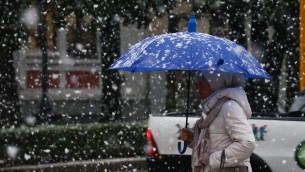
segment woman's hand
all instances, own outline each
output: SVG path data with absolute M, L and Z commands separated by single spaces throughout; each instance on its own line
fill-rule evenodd
M 182 128 L 181 133 L 181 140 L 186 141 L 189 143 L 191 143 L 193 139 L 193 133 L 190 129 L 184 128 Z

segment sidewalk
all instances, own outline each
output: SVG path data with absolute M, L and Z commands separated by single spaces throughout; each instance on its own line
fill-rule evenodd
M 143 170 L 147 170 L 146 159 L 145 157 L 137 157 L 135 158 L 123 158 L 107 159 L 87 161 L 75 161 L 63 163 L 55 163 L 36 165 L 25 165 L 9 167 L 0 168 L 0 171 L 10 172 L 31 171 L 56 172 L 80 172 L 89 171 L 87 172 L 100 171 L 107 172 L 122 171 L 133 170 L 131 171 L 138 172 Z

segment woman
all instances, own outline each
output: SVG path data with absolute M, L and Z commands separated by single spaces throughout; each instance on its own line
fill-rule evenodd
M 222 72 L 218 71 L 208 72 L 210 71 L 201 71 L 196 73 L 195 80 L 201 100 L 201 104 L 203 112 L 202 118 L 196 122 L 193 131 L 188 129 L 183 129 L 181 135 L 182 140 L 188 141 L 193 149 L 192 158 L 192 164 L 193 172 L 216 172 L 224 168 L 224 171 L 233 171 L 237 169 L 241 172 L 246 171 L 251 172 L 250 158 L 255 146 L 255 140 L 251 126 L 248 122 L 252 112 L 245 92 L 242 87 L 245 80 L 242 74 Z

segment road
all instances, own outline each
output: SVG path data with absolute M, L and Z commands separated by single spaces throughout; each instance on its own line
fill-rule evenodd
M 78 161 L 59 163 L 44 164 L 34 165 L 25 165 L 9 167 L 4 167 L 0 168 L 0 171 L 10 172 L 12 171 L 16 172 L 27 171 L 32 171 L 55 172 L 92 172 L 96 171 L 109 172 L 118 172 L 122 171 L 126 172 L 147 172 L 146 158 L 144 157 L 138 157 L 136 158 L 127 158 L 105 159 L 101 160 L 83 161 Z

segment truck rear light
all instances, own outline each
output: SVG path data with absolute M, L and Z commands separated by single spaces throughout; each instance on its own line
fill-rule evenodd
M 159 156 L 159 154 L 157 146 L 152 135 L 152 133 L 150 129 L 147 129 L 146 132 L 146 137 L 148 140 L 147 153 L 149 157 L 154 157 Z

